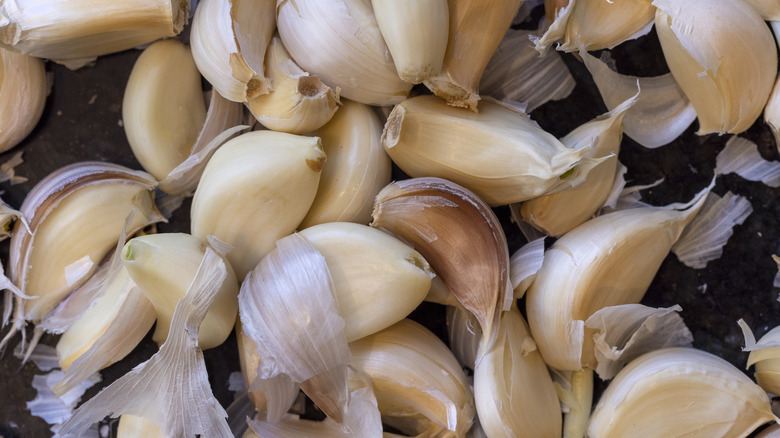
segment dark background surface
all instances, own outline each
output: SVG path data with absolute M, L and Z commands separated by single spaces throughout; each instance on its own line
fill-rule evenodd
M 747 197 L 755 210 L 742 226 L 737 226 L 721 258 L 698 270 L 685 267 L 672 255 L 667 257 L 642 303 L 653 306 L 681 305 L 683 317 L 693 333 L 696 347 L 722 356 L 743 370 L 747 355 L 740 350 L 744 340 L 735 321 L 743 317 L 758 337 L 780 323 L 778 292 L 772 285 L 777 268 L 770 255 L 780 252 L 780 208 L 775 200 L 780 190 L 743 180 L 734 174 L 718 178 L 715 191 L 722 195 L 728 191 Z M 140 169 L 129 148 L 121 123 L 121 100 L 130 70 L 140 51 L 132 51 L 101 57 L 94 66 L 71 71 L 52 63 L 46 64 L 55 81 L 42 118 L 34 132 L 19 146 L 0 156 L 3 163 L 18 151 L 24 151 L 24 163 L 16 168 L 17 174 L 30 178 L 27 183 L 16 185 L 0 184 L 3 199 L 17 209 L 33 185 L 53 170 L 74 162 L 86 160 L 108 161 Z M 712 180 L 716 156 L 730 136 L 697 136 L 698 123 L 694 123 L 676 142 L 657 149 L 645 149 L 625 136 L 619 160 L 629 168 L 628 184 L 649 184 L 664 176 L 664 184 L 643 192 L 644 201 L 657 205 L 688 200 Z M 20 368 L 20 362 L 8 350 L 0 359 L 0 436 L 49 437 L 48 426 L 40 419 L 31 417 L 25 404 L 36 396 L 31 384 L 32 376 L 40 371 L 31 363 Z M 542 127 L 559 137 L 607 110 L 585 67 L 572 54 L 563 56 L 578 84 L 571 96 L 563 101 L 549 103 L 530 114 Z M 647 36 L 624 44 L 612 52 L 619 72 L 641 76 L 654 76 L 668 72 L 654 32 Z M 235 336 L 231 336 L 224 346 L 204 352 L 214 393 L 224 405 L 233 399 L 226 385 L 229 373 L 238 370 Z M 88 397 L 153 354 L 157 348 L 148 336 L 130 357 L 102 371 L 103 382 L 87 392 Z M 756 142 L 763 157 L 775 161 L 780 159 L 770 130 L 759 120 L 742 136 Z M 432 304 L 424 304 L 412 316 L 446 339 L 443 308 Z M 189 231 L 188 218 L 189 202 L 185 202 L 169 223 L 159 225 L 159 232 Z M 508 207 L 495 209 L 503 221 L 512 252 L 524 242 L 524 238 L 510 221 Z M 0 245 L 3 263 L 7 260 L 7 241 Z M 41 342 L 52 345 L 56 344 L 56 337 L 46 335 Z

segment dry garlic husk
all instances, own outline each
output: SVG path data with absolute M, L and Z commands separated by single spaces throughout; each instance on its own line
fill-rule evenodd
M 663 51 L 671 72 L 696 110 L 700 126 L 698 134 L 717 133 L 739 133 L 748 129 L 759 116 L 767 102 L 777 74 L 777 54 L 772 32 L 757 12 L 745 2 L 728 0 L 654 0 L 653 5 L 657 7 L 656 27 Z
M 326 159 L 318 138 L 268 131 L 255 131 L 240 135 L 224 144 L 210 159 L 204 171 L 193 199 L 191 211 L 191 234 L 202 239 L 211 234 L 235 248 L 227 256 L 240 281 L 272 248 L 276 240 L 294 231 L 306 214 L 317 192 L 321 171 Z
M 421 303 L 428 293 L 433 275 L 427 261 L 416 251 L 390 234 L 365 225 L 346 222 L 315 225 L 300 232 L 324 257 L 334 286 L 335 297 L 339 311 L 345 323 L 344 333 L 348 343 L 388 327 L 406 317 Z
M 271 85 L 270 92 L 249 99 L 245 104 L 257 120 L 268 129 L 296 134 L 307 133 L 320 128 L 331 119 L 339 107 L 339 88 L 333 90 L 316 76 L 311 76 L 300 68 L 290 56 L 278 36 L 273 36 L 267 51 L 265 61 L 265 70 Z
M 26 226 L 26 219 L 22 216 L 21 212 L 11 207 L 0 198 L 0 241 L 7 239 L 10 236 L 13 225 L 16 221 L 21 221 L 23 226 Z M 0 271 L 2 268 L 0 265 Z
M 587 158 L 606 158 L 587 174 L 585 181 L 574 187 L 525 201 L 520 210 L 522 219 L 551 236 L 560 236 L 593 217 L 606 201 L 612 189 L 618 165 L 618 157 L 623 131 L 622 121 L 627 111 L 638 100 L 638 94 L 627 100 L 613 110 L 575 129 L 560 141 L 571 150 L 590 146 Z
M 147 235 L 134 238 L 126 243 L 121 254 L 122 262 L 130 277 L 152 304 L 156 312 L 157 322 L 153 338 L 160 346 L 167 339 L 175 306 L 185 294 L 205 256 L 207 243 L 186 233 L 164 233 Z M 238 311 L 237 306 L 238 283 L 230 265 L 226 263 L 227 272 L 225 279 L 215 297 L 207 315 L 201 324 L 197 343 L 202 350 L 213 348 L 223 343 L 233 329 Z
M 589 437 L 610 437 L 629 436 L 652 437 L 730 437 L 746 437 L 760 425 L 778 419 L 771 413 L 770 402 L 765 392 L 742 372 L 724 360 L 711 354 L 691 348 L 669 348 L 646 354 L 636 359 L 620 372 L 603 393 L 591 417 L 587 432 Z
M 755 366 L 754 376 L 758 384 L 766 391 L 776 395 L 780 394 L 780 327 L 776 327 L 770 330 L 762 337 L 757 342 L 752 332 L 745 322 L 741 318 L 738 322 L 742 329 L 745 337 L 745 347 L 742 351 L 750 351 L 746 367 Z
M 663 261 L 688 224 L 703 205 L 708 190 L 704 190 L 688 205 L 673 204 L 665 207 L 647 207 L 618 211 L 591 219 L 562 236 L 545 254 L 543 265 L 526 294 L 527 315 L 534 338 L 545 361 L 549 366 L 562 370 L 578 370 L 584 366 L 595 368 L 594 345 L 591 332 L 585 328 L 584 321 L 600 309 L 610 306 L 639 302 Z
M 487 351 L 480 351 L 481 357 L 477 361 L 474 373 L 474 396 L 480 423 L 488 437 L 512 437 L 521 436 L 544 437 L 560 437 L 562 425 L 561 411 L 557 394 L 548 370 L 532 339 L 527 325 L 516 306 L 512 306 L 509 311 L 502 313 L 498 326 L 498 333 L 495 346 Z
M 126 218 L 134 207 L 138 209 L 127 229 L 128 235 L 149 224 L 162 220 L 154 205 L 153 197 L 154 179 L 144 172 L 136 171 L 114 164 L 99 162 L 81 162 L 58 169 L 38 183 L 25 198 L 20 210 L 29 225 L 29 229 L 18 222 L 11 237 L 9 273 L 12 280 L 28 295 L 38 297 L 24 302 L 24 315 L 27 320 L 38 321 L 51 311 L 73 290 L 88 278 L 103 258 L 116 244 Z M 84 230 L 80 234 L 73 230 Z
M 238 0 L 200 0 L 193 20 L 190 38 L 193 56 L 200 72 L 217 91 L 226 99 L 237 102 L 245 102 L 249 99 L 269 92 L 268 80 L 264 76 L 264 58 L 275 29 L 275 0 L 242 1 Z
M 16 145 L 29 135 L 42 115 L 45 104 L 47 92 L 46 76 L 43 61 L 38 58 L 22 54 L 0 46 L 0 153 L 10 149 Z
M 536 46 L 539 51 L 546 50 L 552 43 L 557 43 L 557 49 L 570 52 L 582 49 L 591 50 L 610 49 L 628 40 L 635 39 L 648 33 L 652 27 L 655 14 L 655 7 L 651 4 L 653 0 L 625 0 L 614 2 L 603 0 L 571 0 L 557 12 L 555 19 L 546 33 L 536 41 Z
M 754 437 L 757 438 L 780 438 L 780 425 L 776 423 L 764 429 Z
M 351 366 L 371 377 L 379 409 L 385 423 L 412 437 L 425 432 L 427 436 L 447 436 L 464 437 L 474 421 L 475 407 L 466 377 L 458 362 L 443 342 L 427 329 L 413 321 L 405 319 L 390 327 L 375 334 L 350 344 L 350 350 L 352 354 Z
M 80 67 L 86 59 L 121 51 L 145 44 L 164 37 L 176 36 L 182 29 L 188 16 L 189 1 L 155 0 L 131 0 L 119 2 L 108 0 L 18 0 L 3 2 L 0 6 L 0 43 L 23 53 L 41 58 L 48 58 L 58 61 L 73 62 Z
M 386 229 L 410 243 L 428 262 L 459 302 L 476 316 L 483 331 L 483 339 L 492 339 L 495 323 L 501 310 L 508 308 L 512 295 L 509 280 L 509 257 L 506 239 L 500 223 L 488 205 L 473 193 L 451 182 L 437 178 L 415 178 L 391 183 L 377 195 L 371 226 Z
M 411 98 L 396 106 L 391 113 L 384 128 L 382 142 L 389 156 L 404 172 L 414 177 L 432 176 L 448 179 L 473 191 L 491 205 L 500 205 L 523 201 L 572 186 L 582 181 L 594 162 L 581 160 L 590 151 L 590 145 L 577 150 L 569 149 L 553 136 L 539 128 L 528 116 L 517 110 L 494 102 L 483 101 L 478 114 L 451 107 L 435 97 L 429 95 Z
M 417 84 L 440 72 L 447 47 L 449 30 L 449 12 L 447 0 L 371 0 L 373 11 L 382 36 L 392 56 L 399 77 L 406 82 Z
M 120 415 L 116 438 L 167 438 L 167 435 L 164 434 L 161 428 L 152 422 L 142 417 L 133 415 Z
M 233 438 L 226 420 L 227 414 L 212 393 L 202 352 L 198 345 L 198 330 L 215 296 L 229 274 L 223 255 L 209 248 L 186 294 L 176 306 L 168 339 L 149 360 L 137 366 L 79 407 L 71 418 L 60 427 L 59 434 L 64 437 L 78 436 L 93 424 L 108 416 L 117 417 L 124 414 L 140 416 L 160 427 L 165 435 L 170 437 L 195 436 Z
M 542 266 L 544 258 L 544 237 L 533 240 L 528 243 L 511 255 L 510 262 L 510 278 L 515 299 L 519 299 L 523 297 L 535 278 L 537 273 Z
M 482 332 L 478 322 L 473 314 L 461 306 L 457 302 L 446 307 L 446 319 L 448 338 L 448 344 L 452 352 L 462 367 L 473 370 L 477 361 L 479 345 Z
M 425 85 L 438 96 L 444 98 L 450 105 L 467 108 L 476 112 L 479 97 L 479 82 L 484 70 L 500 43 L 523 1 L 519 0 L 459 0 L 449 2 L 449 31 L 447 48 L 441 72 L 425 81 Z
M 780 77 L 779 75 L 764 111 L 764 120 L 766 124 L 768 124 L 774 135 L 777 149 L 780 151 Z
M 144 169 L 159 181 L 164 179 L 172 170 L 187 158 L 206 119 L 206 108 L 201 87 L 201 78 L 188 47 L 174 38 L 157 42 L 145 49 L 134 65 L 127 83 L 122 104 L 122 116 L 125 133 L 134 155 Z
M 343 97 L 369 105 L 394 105 L 407 97 L 412 85 L 401 80 L 380 32 L 369 0 L 341 0 L 331 1 L 309 0 L 278 0 L 277 7 L 278 30 L 285 47 L 300 67 L 332 87 L 339 87 Z
M 319 188 L 311 207 L 300 225 L 301 229 L 320 223 L 335 222 L 353 222 L 367 224 L 371 219 L 371 212 L 376 194 L 391 181 L 392 163 L 381 144 L 382 124 L 373 109 L 369 106 L 343 99 L 341 108 L 327 124 L 312 134 L 320 137 L 323 149 L 328 159 L 321 173 Z

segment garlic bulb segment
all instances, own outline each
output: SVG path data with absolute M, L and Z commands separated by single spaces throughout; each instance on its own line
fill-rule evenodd
M 433 275 L 428 263 L 418 252 L 389 234 L 366 225 L 344 222 L 315 225 L 300 232 L 324 257 L 334 285 L 335 298 L 341 315 L 345 322 L 344 332 L 348 342 L 354 341 L 383 329 L 403 319 L 420 304 L 428 293 Z
M 146 48 L 134 64 L 126 87 L 122 104 L 122 115 L 125 132 L 134 155 L 144 169 L 158 180 L 164 179 L 173 169 L 187 158 L 206 117 L 206 109 L 201 88 L 200 74 L 194 62 L 189 48 L 177 40 L 170 39 L 157 42 Z
M 339 88 L 334 90 L 325 84 L 316 76 L 311 76 L 300 68 L 290 56 L 278 36 L 273 36 L 267 51 L 265 61 L 265 70 L 272 88 L 268 94 L 259 95 L 248 100 L 245 104 L 257 120 L 268 129 L 296 134 L 307 133 L 318 129 L 330 120 L 339 107 Z
M 29 224 L 29 229 L 18 222 L 11 237 L 9 272 L 12 281 L 28 295 L 38 297 L 24 302 L 24 312 L 27 320 L 38 321 L 51 311 L 73 290 L 88 278 L 103 258 L 115 245 L 124 225 L 125 219 L 134 207 L 138 209 L 127 229 L 128 234 L 162 219 L 155 207 L 153 199 L 154 179 L 148 174 L 109 163 L 97 162 L 80 162 L 57 170 L 39 182 L 26 197 L 20 209 Z
M 160 346 L 167 339 L 175 307 L 179 300 L 183 297 L 196 274 L 199 266 L 205 255 L 207 244 L 196 237 L 182 233 L 166 233 L 141 236 L 131 239 L 124 247 L 121 254 L 122 262 L 133 281 L 143 292 L 152 304 L 156 312 L 157 322 L 153 338 Z M 223 283 L 215 296 L 214 301 L 200 327 L 198 342 L 199 347 L 204 350 L 215 347 L 223 343 L 233 329 L 238 311 L 237 305 L 238 283 L 232 268 L 226 263 L 227 272 Z
M 449 105 L 467 108 L 476 112 L 479 98 L 479 82 L 484 70 L 512 22 L 523 0 L 458 0 L 449 2 L 449 38 L 441 72 L 425 81 L 425 85 L 438 96 L 445 99 Z
M 350 366 L 370 376 L 383 422 L 401 431 L 406 435 L 414 436 L 426 432 L 425 436 L 444 436 L 465 437 L 474 420 L 475 410 L 473 399 L 465 374 L 456 359 L 443 342 L 421 325 L 413 321 L 405 319 L 390 327 L 366 338 L 350 343 L 351 359 Z
M 474 396 L 480 423 L 487 436 L 494 437 L 508 437 L 527 436 L 552 438 L 561 436 L 562 422 L 560 405 L 550 374 L 536 347 L 526 323 L 516 307 L 512 306 L 510 310 L 501 315 L 495 347 L 482 353 L 482 357 L 477 361 L 474 373 Z
M 500 311 L 508 307 L 512 295 L 509 280 L 509 257 L 506 239 L 500 224 L 490 207 L 473 193 L 451 182 L 437 178 L 416 178 L 391 183 L 377 195 L 371 226 L 385 229 L 397 235 L 410 244 L 425 258 L 459 302 L 476 316 L 486 340 L 492 337 L 494 323 Z
M 764 111 L 764 121 L 771 129 L 774 135 L 777 149 L 780 151 L 780 77 L 779 75 Z
M 312 134 L 320 138 L 328 160 L 322 171 L 318 192 L 311 207 L 300 225 L 301 229 L 321 223 L 334 222 L 353 222 L 365 224 L 370 223 L 374 199 L 381 189 L 391 181 L 392 163 L 381 144 L 382 124 L 372 107 L 343 99 L 342 106 L 329 123 Z
M 709 353 L 694 349 L 680 347 L 659 350 L 637 358 L 621 371 L 605 390 L 597 404 L 589 422 L 587 433 L 589 437 L 612 437 L 631 436 L 654 437 L 746 437 L 761 425 L 778 419 L 772 414 L 769 399 L 763 390 L 738 369 L 724 360 Z
M 298 65 L 305 71 L 318 77 L 329 86 L 341 88 L 341 96 L 368 105 L 393 105 L 405 99 L 413 85 L 401 80 L 380 31 L 369 0 L 337 0 L 333 1 L 307 0 L 279 0 L 276 5 L 278 30 L 285 47 Z
M 777 75 L 777 50 L 771 31 L 757 12 L 745 2 L 726 0 L 654 0 L 653 5 L 657 7 L 656 18 L 656 27 L 665 58 L 673 75 L 695 108 L 699 121 L 699 134 L 716 133 L 739 133 L 748 129 L 759 116 L 767 102 Z
M 584 438 L 593 402 L 593 391 L 594 383 L 593 370 L 586 368 L 576 371 L 563 371 L 551 369 L 553 376 L 555 389 L 561 402 L 564 413 L 563 422 L 563 438 Z
M 772 22 L 776 22 L 780 21 L 780 3 L 774 0 L 745 0 L 745 2 L 754 8 L 761 16 L 764 20 Z
M 622 120 L 627 111 L 637 100 L 638 93 L 611 111 L 577 128 L 561 140 L 564 145 L 572 149 L 591 146 L 586 158 L 605 158 L 605 160 L 592 169 L 587 175 L 585 181 L 574 187 L 551 194 L 532 199 L 523 203 L 520 212 L 524 220 L 551 236 L 560 236 L 593 217 L 602 206 L 611 192 L 618 164 L 618 157 L 623 131 Z
M 750 351 L 746 367 L 754 366 L 754 376 L 759 386 L 769 393 L 776 394 L 780 393 L 780 327 L 775 327 L 770 330 L 756 342 L 755 338 L 752 332 L 745 322 L 741 318 L 738 322 L 742 330 L 745 337 L 745 347 L 742 351 Z
M 595 368 L 594 346 L 591 331 L 585 327 L 584 321 L 600 309 L 610 306 L 639 302 L 666 256 L 687 225 L 702 206 L 708 190 L 704 190 L 688 205 L 673 204 L 666 207 L 646 207 L 619 211 L 594 218 L 568 232 L 546 251 L 542 267 L 526 294 L 528 322 L 540 352 L 548 365 L 561 370 L 578 370 L 584 366 Z
M 371 0 L 377 23 L 395 64 L 399 77 L 406 82 L 417 84 L 440 72 L 446 51 L 449 31 L 449 13 L 447 0 Z
M 264 58 L 275 29 L 275 0 L 244 1 L 240 0 L 200 0 L 193 19 L 190 39 L 194 60 L 203 76 L 226 99 L 237 102 L 245 102 L 249 99 L 269 92 L 269 84 L 264 75 Z
M 41 58 L 47 58 L 59 61 L 76 60 L 118 52 L 145 44 L 161 38 L 174 36 L 181 32 L 188 15 L 189 1 L 155 0 L 131 0 L 119 2 L 108 0 L 25 0 L 3 2 L 0 7 L 0 44 L 11 47 L 19 52 Z
M 133 415 L 121 415 L 119 421 L 116 438 L 167 438 L 167 435 L 164 434 L 160 427 L 145 418 Z
M 47 92 L 46 78 L 44 65 L 41 59 L 19 53 L 0 46 L 0 153 L 11 149 L 29 135 L 42 115 L 45 104 Z
M 293 232 L 306 214 L 316 194 L 322 169 L 326 159 L 318 138 L 268 131 L 255 131 L 240 135 L 224 144 L 212 157 L 205 169 L 193 199 L 191 211 L 191 234 L 202 239 L 211 234 L 235 248 L 227 256 L 240 281 L 272 248 L 276 240 Z

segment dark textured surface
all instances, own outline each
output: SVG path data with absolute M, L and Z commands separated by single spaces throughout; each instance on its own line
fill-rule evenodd
M 736 320 L 743 317 L 759 336 L 780 323 L 778 291 L 771 286 L 777 269 L 770 256 L 780 251 L 780 229 L 777 225 L 780 209 L 774 200 L 780 191 L 729 175 L 718 179 L 715 191 L 721 195 L 729 191 L 745 196 L 752 202 L 754 212 L 742 226 L 737 227 L 721 259 L 710 263 L 706 269 L 696 270 L 685 267 L 672 255 L 666 258 L 643 303 L 654 306 L 682 305 L 683 317 L 695 336 L 695 346 L 722 356 L 743 369 L 747 354 L 741 353 L 742 338 Z M 140 168 L 130 152 L 121 124 L 121 99 L 132 63 L 140 52 L 130 51 L 100 58 L 96 65 L 73 72 L 52 63 L 46 67 L 54 75 L 54 87 L 41 122 L 31 136 L 15 149 L 0 156 L 1 163 L 18 151 L 24 151 L 25 163 L 17 168 L 17 173 L 30 179 L 27 183 L 18 185 L 0 184 L 4 200 L 18 208 L 32 185 L 53 170 L 67 164 L 84 160 L 103 160 Z M 717 153 L 724 147 L 727 136 L 697 136 L 695 123 L 677 141 L 658 149 L 647 150 L 625 137 L 619 159 L 630 169 L 627 176 L 630 184 L 647 184 L 665 176 L 664 184 L 643 192 L 645 200 L 656 205 L 688 200 L 711 181 Z M 0 436 L 49 437 L 48 427 L 42 420 L 31 417 L 24 404 L 36 395 L 29 383 L 37 370 L 31 363 L 20 368 L 18 360 L 7 352 L 0 359 Z M 565 59 L 578 84 L 571 97 L 563 101 L 550 103 L 531 114 L 541 126 L 557 136 L 564 135 L 577 126 L 607 111 L 585 68 L 570 54 Z M 621 72 L 645 76 L 664 74 L 667 70 L 653 34 L 621 46 L 613 55 Z M 227 375 L 238 368 L 235 338 L 231 337 L 225 346 L 204 353 L 212 384 L 221 402 L 228 403 L 232 397 L 226 388 Z M 115 379 L 154 353 L 155 347 L 149 337 L 128 359 L 102 371 L 104 381 L 98 387 Z M 779 160 L 770 130 L 759 121 L 743 136 L 756 142 L 765 159 Z M 439 305 L 425 304 L 412 315 L 444 338 L 443 312 Z M 509 220 L 508 208 L 498 208 L 496 212 L 505 223 L 511 250 L 515 251 L 524 240 Z M 188 231 L 188 203 L 178 211 L 171 223 L 159 226 L 160 231 Z M 53 346 L 56 337 L 46 336 L 42 341 Z M 7 260 L 7 242 L 2 244 L 3 260 Z

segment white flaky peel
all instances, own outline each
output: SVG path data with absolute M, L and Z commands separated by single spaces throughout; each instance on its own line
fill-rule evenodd
M 768 186 L 775 188 L 780 187 L 780 162 L 767 161 L 760 155 L 757 145 L 749 140 L 736 136 L 732 136 L 727 142 L 725 147 L 718 155 L 716 159 L 715 175 L 721 175 L 735 173 L 746 180 L 762 182 Z
M 754 376 L 759 386 L 769 393 L 777 395 L 780 391 L 780 328 L 776 327 L 770 330 L 757 341 L 751 330 L 745 321 L 741 319 L 738 322 L 742 330 L 745 341 L 745 347 L 742 349 L 749 352 L 746 368 L 755 367 Z

